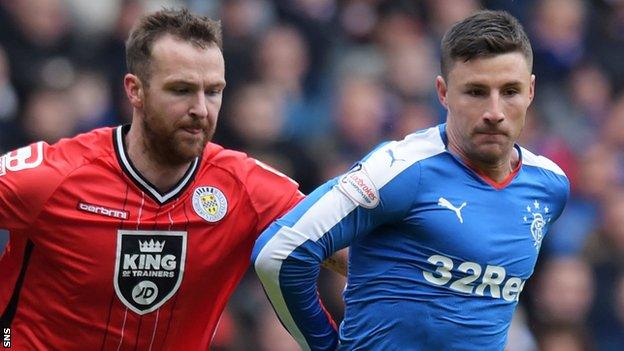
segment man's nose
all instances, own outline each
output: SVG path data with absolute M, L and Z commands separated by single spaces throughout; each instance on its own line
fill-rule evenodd
M 502 122 L 505 118 L 503 107 L 503 103 L 502 98 L 498 92 L 494 92 L 490 96 L 487 107 L 483 116 L 486 121 L 490 123 L 495 124 Z
M 206 98 L 203 92 L 198 92 L 194 98 L 193 103 L 189 110 L 189 115 L 196 118 L 206 118 L 208 114 L 208 109 L 206 103 Z

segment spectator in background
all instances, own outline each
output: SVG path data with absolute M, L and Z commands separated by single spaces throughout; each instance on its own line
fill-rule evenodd
M 539 337 L 539 351 L 594 351 L 595 349 L 586 329 L 577 325 L 564 324 L 544 327 L 538 331 Z
M 331 90 L 325 89 L 325 83 L 322 77 L 314 77 L 315 82 L 310 83 L 308 78 L 309 72 L 309 64 L 308 47 L 304 37 L 296 27 L 283 25 L 279 25 L 269 29 L 260 39 L 256 67 L 259 79 L 265 84 L 271 85 L 273 90 L 282 95 L 284 112 L 286 118 L 282 132 L 287 138 L 295 138 L 305 143 L 318 136 L 327 133 L 329 125 L 329 102 Z
M 368 76 L 360 75 L 353 75 L 342 80 L 338 83 L 336 100 L 332 114 L 334 128 L 322 141 L 315 144 L 315 152 L 317 157 L 324 156 L 324 161 L 322 165 L 322 177 L 331 178 L 342 173 L 352 165 L 355 158 L 382 140 L 387 130 L 384 126 L 388 117 L 382 83 Z
M 617 156 L 612 148 L 604 144 L 592 144 L 582 153 L 575 156 L 579 166 L 575 167 L 577 173 L 574 177 L 573 190 L 564 213 L 554 227 L 553 231 L 560 234 L 548 241 L 545 250 L 549 253 L 557 255 L 580 255 L 593 229 L 600 223 L 601 209 L 601 203 L 609 192 L 618 186 L 618 175 Z
M 621 267 L 624 263 L 624 207 L 624 187 L 607 187 L 607 192 L 601 202 L 603 217 L 599 228 L 588 240 L 587 253 L 596 277 L 596 296 L 591 317 L 588 325 L 595 338 L 599 350 L 609 351 L 622 350 L 624 346 L 624 320 L 622 316 L 622 292 L 624 271 Z
M 132 109 L 125 95 L 122 82 L 127 69 L 125 59 L 125 42 L 133 25 L 146 10 L 143 4 L 140 0 L 120 0 L 119 9 L 116 18 L 112 21 L 113 25 L 98 42 L 89 44 L 93 49 L 94 54 L 91 59 L 95 64 L 105 75 L 110 92 L 109 94 L 112 100 L 111 113 L 117 121 L 113 124 L 130 122 L 132 115 Z
M 4 48 L 0 44 L 0 153 L 14 146 L 14 139 L 12 136 L 13 132 L 17 127 L 15 123 L 17 118 L 19 101 L 14 87 L 11 81 L 11 72 L 9 63 Z
M 263 160 L 281 171 L 297 180 L 302 191 L 306 193 L 312 190 L 320 183 L 319 170 L 320 166 L 303 146 L 300 139 L 294 138 L 288 133 L 284 133 L 285 126 L 287 119 L 285 111 L 287 103 L 287 98 L 274 84 L 264 83 L 251 83 L 241 86 L 232 94 L 231 107 L 228 119 L 233 134 L 227 144 L 238 149 L 245 149 L 252 157 Z
M 259 0 L 234 0 L 222 2 L 219 13 L 224 29 L 224 54 L 227 59 L 226 74 L 228 85 L 233 91 L 256 75 L 257 70 L 264 70 L 263 66 L 257 67 L 254 61 L 258 55 L 258 42 L 260 38 L 273 24 L 275 17 L 275 10 L 271 1 Z
M 11 67 L 12 81 L 15 85 L 20 99 L 24 99 L 32 91 L 39 87 L 41 81 L 53 88 L 67 88 L 71 81 L 77 58 L 76 45 L 76 37 L 72 30 L 70 19 L 66 5 L 62 0 L 25 0 L 23 1 L 4 1 L 0 3 L 0 44 L 6 49 Z
M 453 24 L 475 12 L 480 8 L 480 4 L 478 0 L 426 0 L 429 28 L 430 28 L 435 42 L 439 42 L 443 35 Z
M 50 88 L 44 88 L 31 93 L 25 104 L 22 123 L 25 136 L 30 144 L 31 143 L 41 140 L 52 144 L 61 138 L 70 135 L 76 131 L 77 123 L 77 117 L 69 97 L 67 90 L 63 90 Z
M 535 60 L 542 64 L 536 66 L 536 75 L 544 81 L 544 88 L 551 82 L 560 82 L 568 76 L 573 68 L 585 57 L 585 26 L 587 22 L 587 13 L 585 3 L 581 0 L 544 0 L 535 2 L 534 15 L 532 19 L 531 30 L 533 36 L 535 56 Z
M 538 331 L 562 325 L 569 325 L 579 329 L 587 322 L 594 295 L 594 277 L 590 266 L 583 260 L 574 256 L 556 257 L 548 259 L 540 268 L 534 287 L 535 291 L 532 296 L 535 309 L 535 315 L 533 319 L 533 329 Z

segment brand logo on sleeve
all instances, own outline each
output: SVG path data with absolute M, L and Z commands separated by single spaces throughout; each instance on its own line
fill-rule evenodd
M 355 202 L 365 208 L 371 209 L 376 207 L 379 203 L 379 192 L 370 178 L 364 170 L 361 164 L 359 164 L 346 174 L 343 175 L 338 184 L 341 191 Z
M 389 150 L 386 150 L 390 158 L 390 163 L 389 167 L 391 167 L 393 166 L 395 162 L 401 161 L 405 162 L 406 160 L 402 158 L 397 158 L 395 155 L 393 150 L 391 149 L 387 149 Z
M 221 190 L 215 187 L 207 186 L 203 186 L 195 189 L 192 199 L 193 208 L 196 214 L 208 222 L 216 222 L 222 219 L 226 215 L 228 207 L 227 199 Z
M 124 305 L 137 314 L 142 315 L 156 310 L 171 298 L 177 291 L 182 281 L 185 263 L 187 242 L 187 231 L 145 231 L 119 230 L 117 236 L 117 244 L 114 283 L 115 292 Z

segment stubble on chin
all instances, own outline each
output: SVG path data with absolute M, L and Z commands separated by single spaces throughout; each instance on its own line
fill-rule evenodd
M 499 143 L 486 143 L 479 145 L 473 145 L 473 157 L 478 161 L 485 164 L 497 164 L 506 159 L 513 146 L 509 147 L 507 145 Z
M 177 129 L 169 130 L 152 125 L 150 121 L 143 120 L 144 142 L 144 150 L 148 153 L 150 158 L 154 160 L 162 166 L 179 166 L 187 164 L 191 162 L 197 157 L 201 157 L 206 144 L 210 139 L 212 133 L 205 132 L 201 140 L 192 141 L 186 140 L 181 136 Z
M 210 139 L 209 133 L 204 132 L 201 139 L 190 141 L 180 136 L 179 133 L 174 132 L 171 136 L 164 141 L 164 150 L 161 150 L 165 159 L 166 157 L 166 163 L 172 165 L 179 165 L 186 164 L 193 161 L 196 157 L 201 157 L 206 145 Z

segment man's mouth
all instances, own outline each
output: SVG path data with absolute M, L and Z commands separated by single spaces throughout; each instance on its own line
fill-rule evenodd
M 497 130 L 478 130 L 477 129 L 476 134 L 488 135 L 492 135 L 494 136 L 498 135 L 505 136 L 508 134 L 503 131 Z
M 193 135 L 202 133 L 203 131 L 203 129 L 199 127 L 184 127 L 182 129 L 190 134 L 194 134 Z

